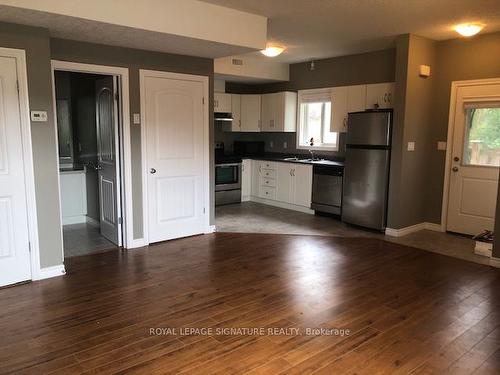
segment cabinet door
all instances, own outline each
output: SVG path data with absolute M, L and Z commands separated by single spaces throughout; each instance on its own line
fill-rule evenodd
M 221 93 L 215 93 L 214 96 L 214 112 L 229 113 L 231 112 L 231 94 Z
M 293 176 L 292 193 L 293 191 L 292 202 L 293 204 L 303 206 L 309 208 L 311 204 L 312 192 L 312 165 L 294 165 L 292 172 Z
M 352 86 L 347 86 L 347 112 L 355 112 L 364 111 L 366 108 L 366 85 L 356 85 Z
M 276 126 L 277 125 L 276 120 L 276 116 L 279 109 L 277 106 L 277 94 L 266 94 L 262 95 L 262 111 L 261 125 L 262 123 L 261 132 L 270 132 L 277 131 Z
M 394 83 L 381 83 L 379 84 L 371 84 L 367 85 L 366 100 L 366 109 L 387 108 L 392 108 L 393 104 L 393 99 Z
M 251 195 L 252 177 L 252 160 L 250 159 L 243 159 L 242 164 L 241 190 L 242 200 L 248 200 L 249 196 Z
M 260 161 L 252 160 L 251 163 L 251 195 L 254 196 L 259 196 L 260 194 L 260 171 L 262 168 L 261 163 Z
M 232 94 L 231 97 L 231 111 L 233 118 L 233 120 L 231 124 L 231 131 L 234 132 L 240 132 L 241 130 L 241 96 L 237 94 Z
M 335 87 L 331 89 L 331 119 L 330 130 L 333 132 L 346 132 L 347 118 L 347 87 Z
M 241 132 L 260 132 L 261 116 L 261 95 L 241 95 Z
M 282 131 L 287 132 L 296 132 L 297 120 L 296 122 L 297 108 L 297 92 L 284 92 L 280 101 L 281 105 L 283 108 L 282 115 L 281 113 L 282 118 L 278 119 L 279 123 L 283 123 L 283 127 Z
M 277 166 L 276 191 L 276 200 L 287 203 L 292 203 L 292 171 L 295 165 L 291 163 L 278 163 Z

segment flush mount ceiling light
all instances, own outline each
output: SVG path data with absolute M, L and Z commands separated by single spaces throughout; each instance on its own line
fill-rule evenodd
M 285 49 L 285 48 L 277 46 L 267 46 L 266 49 L 260 51 L 262 54 L 268 57 L 275 57 L 281 54 Z
M 480 32 L 483 28 L 484 26 L 480 24 L 474 23 L 463 23 L 465 24 L 460 24 L 454 27 L 454 30 L 461 35 L 465 37 L 470 37 L 475 35 Z

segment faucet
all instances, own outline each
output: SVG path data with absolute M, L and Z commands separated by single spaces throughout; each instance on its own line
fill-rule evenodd
M 311 160 L 314 161 L 315 160 L 314 151 L 313 150 L 309 150 L 309 152 L 311 155 Z

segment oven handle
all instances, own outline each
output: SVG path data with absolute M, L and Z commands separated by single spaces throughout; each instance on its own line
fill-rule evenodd
M 233 166 L 237 166 L 237 167 L 241 165 L 243 163 L 227 163 L 225 164 L 216 164 L 215 167 L 224 167 Z

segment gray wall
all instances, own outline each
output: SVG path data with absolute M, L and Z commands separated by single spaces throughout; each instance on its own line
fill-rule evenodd
M 431 40 L 413 35 L 403 35 L 398 38 L 398 47 L 396 67 L 396 96 L 394 114 L 393 147 L 391 161 L 391 169 L 388 220 L 388 226 L 392 228 L 402 228 L 426 221 L 427 207 L 427 192 L 428 181 L 433 178 L 428 173 L 427 157 L 436 152 L 432 145 L 430 134 L 433 124 L 432 112 L 433 108 L 434 74 L 429 77 L 425 78 L 419 76 L 419 66 L 423 64 L 434 67 L 436 58 L 436 42 Z M 415 151 L 407 152 L 407 144 L 410 140 L 415 142 Z
M 60 214 L 60 206 L 58 190 L 57 149 L 53 108 L 51 71 L 50 62 L 50 45 L 48 32 L 43 29 L 10 24 L 0 23 L 0 47 L 24 49 L 26 52 L 29 98 L 30 110 L 43 110 L 48 112 L 48 121 L 44 123 L 31 123 L 33 152 L 35 187 L 37 209 L 41 267 L 47 267 L 62 264 L 62 244 Z
M 275 92 L 280 91 L 295 91 L 306 89 L 331 87 L 348 85 L 392 82 L 395 78 L 395 48 L 381 51 L 324 59 L 315 61 L 315 71 L 310 71 L 310 62 L 290 64 L 290 81 L 284 82 L 255 85 L 226 82 L 226 92 L 243 94 Z M 222 132 L 220 124 L 216 124 L 215 135 L 216 140 L 225 142 L 226 148 L 231 149 L 234 140 L 257 140 L 266 142 L 266 152 L 276 152 L 294 154 L 307 153 L 308 150 L 296 150 L 296 133 L 238 133 Z M 344 154 L 344 144 L 345 134 L 341 134 L 339 141 L 339 152 L 323 152 L 319 154 L 331 158 L 342 158 Z M 288 145 L 287 149 L 283 148 L 284 140 Z M 274 147 L 270 148 L 270 142 L 274 142 Z
M 210 95 L 209 105 L 210 111 L 210 145 L 213 145 L 213 60 L 209 59 L 184 56 L 94 44 L 58 39 L 51 39 L 51 57 L 58 60 L 124 67 L 129 68 L 130 100 L 130 113 L 140 113 L 139 69 L 148 69 L 208 76 L 210 83 L 209 91 Z M 141 154 L 140 125 L 131 124 L 131 136 L 133 195 L 133 210 L 134 238 L 142 238 L 142 228 L 143 223 L 142 216 Z M 210 193 L 211 207 L 215 207 L 213 194 L 214 188 L 213 175 L 211 166 L 210 171 L 210 182 L 211 186 Z M 213 166 L 213 156 L 210 152 L 210 165 Z M 214 210 L 212 209 L 211 223 L 213 223 Z
M 500 78 L 500 32 L 476 36 L 469 39 L 463 38 L 437 42 L 437 53 L 436 62 L 433 72 L 435 83 L 433 102 L 433 123 L 430 136 L 433 147 L 440 140 L 446 140 L 447 134 L 451 87 L 451 81 L 491 78 Z M 427 222 L 440 223 L 441 216 L 442 194 L 445 163 L 445 153 L 437 152 L 434 148 L 427 161 L 429 175 L 434 176 L 428 182 Z

